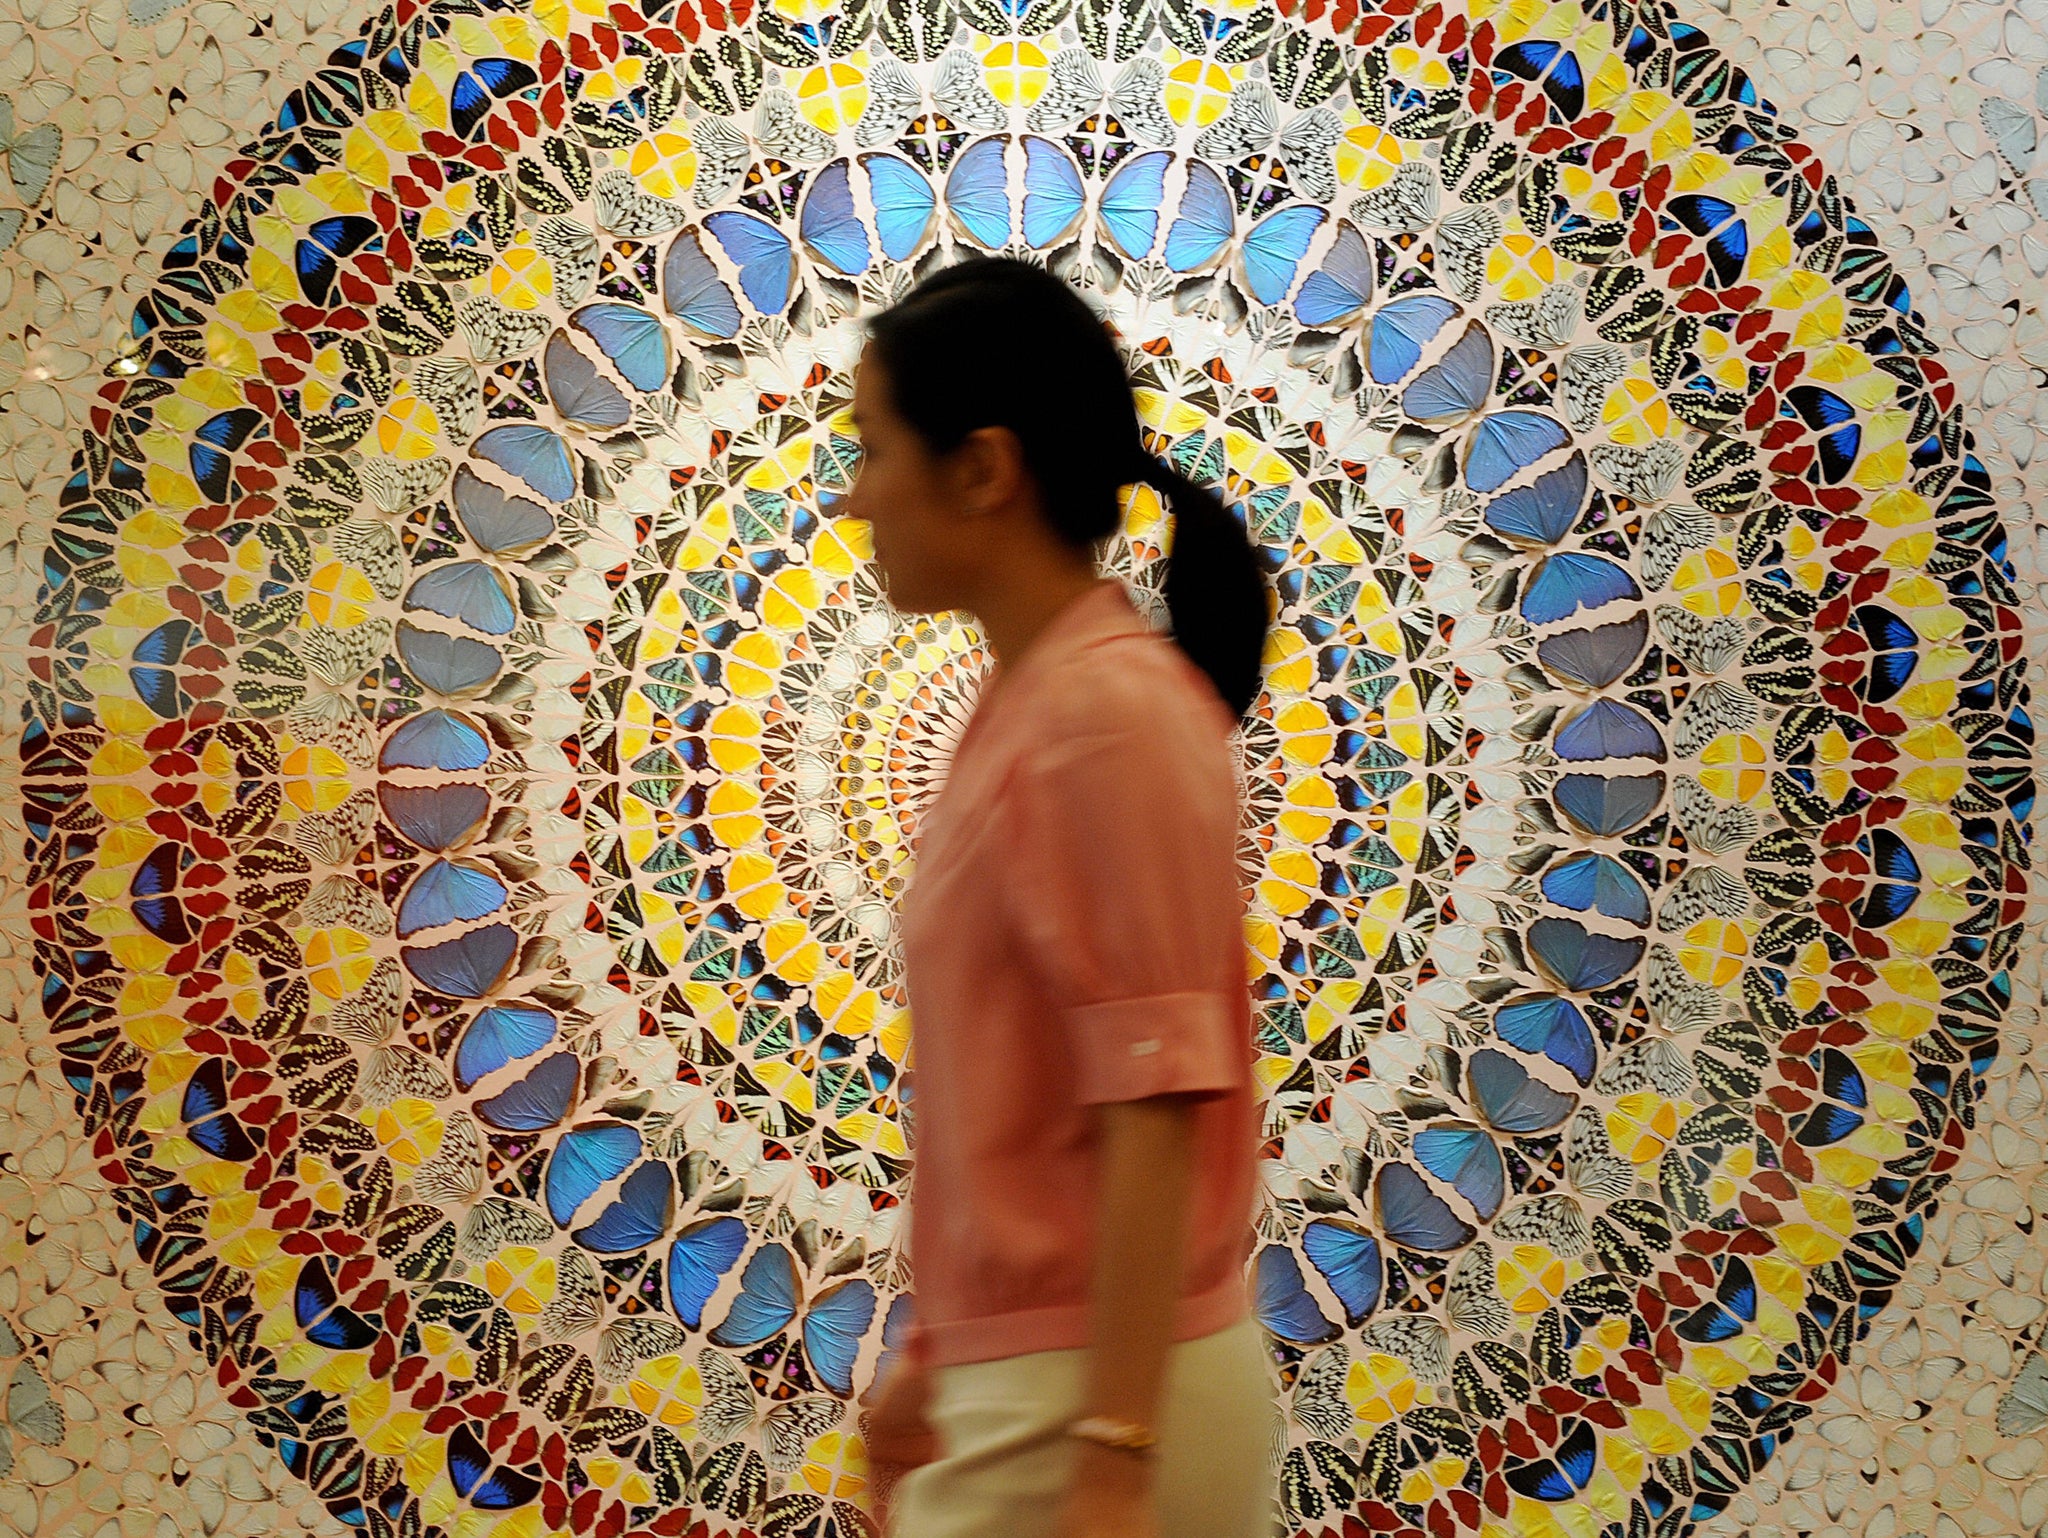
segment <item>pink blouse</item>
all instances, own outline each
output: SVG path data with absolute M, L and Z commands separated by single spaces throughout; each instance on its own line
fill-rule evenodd
M 1258 1126 L 1250 1070 L 1253 1056 L 1230 711 L 1171 639 L 1150 630 L 1118 580 L 1106 579 L 1061 610 L 977 709 L 925 824 L 901 923 L 913 1032 L 912 1101 L 915 1168 L 910 1220 L 919 1354 L 939 1366 L 1089 1344 L 1097 1157 L 1089 1107 L 1174 1093 L 1196 1093 L 1192 1192 L 1176 1340 L 1196 1339 L 1244 1315 Z

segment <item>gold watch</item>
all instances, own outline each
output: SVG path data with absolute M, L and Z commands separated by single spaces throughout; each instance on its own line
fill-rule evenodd
M 1157 1439 L 1148 1428 L 1140 1424 L 1107 1416 L 1093 1415 L 1072 1421 L 1066 1429 L 1069 1436 L 1115 1450 L 1150 1456 Z

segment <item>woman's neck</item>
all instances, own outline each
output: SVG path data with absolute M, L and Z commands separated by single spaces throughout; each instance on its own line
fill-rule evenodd
M 1061 557 L 1027 564 L 974 605 L 972 612 L 1004 675 L 1015 671 L 1021 657 L 1060 612 L 1101 580 L 1091 556 L 1073 556 L 1061 551 Z

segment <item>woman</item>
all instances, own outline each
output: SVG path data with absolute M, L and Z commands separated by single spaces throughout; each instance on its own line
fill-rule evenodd
M 997 657 L 941 794 L 927 816 L 901 921 L 907 986 L 915 1021 L 916 1175 L 909 1216 L 919 1322 L 874 1399 L 868 1441 L 879 1469 L 907 1468 L 891 1513 L 901 1538 L 1252 1538 L 1269 1530 L 1272 1390 L 1245 1286 L 1257 1138 L 1231 731 L 1254 697 L 1269 614 L 1264 581 L 1243 530 L 1219 501 L 1144 452 L 1130 387 L 1111 336 L 1080 296 L 1040 268 L 1000 259 L 945 268 L 873 322 L 853 401 L 864 465 L 841 512 L 871 524 L 875 559 L 898 610 L 972 613 Z M 1166 588 L 1173 640 L 1150 630 L 1120 582 L 1097 574 L 1096 547 L 1119 527 L 1119 487 L 1143 480 L 1163 494 L 1176 520 Z

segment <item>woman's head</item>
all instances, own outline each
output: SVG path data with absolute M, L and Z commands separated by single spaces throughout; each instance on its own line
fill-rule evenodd
M 870 323 L 870 342 L 857 380 L 854 409 L 864 447 L 861 475 L 842 511 L 872 523 L 876 555 L 897 606 L 918 611 L 973 607 L 1022 544 L 1040 541 L 1092 561 L 1096 547 L 1119 527 L 1121 487 L 1142 481 L 1161 491 L 1176 519 L 1165 597 L 1176 638 L 1240 715 L 1254 698 L 1268 617 L 1265 584 L 1255 555 L 1238 522 L 1212 493 L 1193 484 L 1145 452 L 1122 358 L 1106 326 L 1077 292 L 1044 269 L 1007 259 L 977 259 L 942 269 Z

